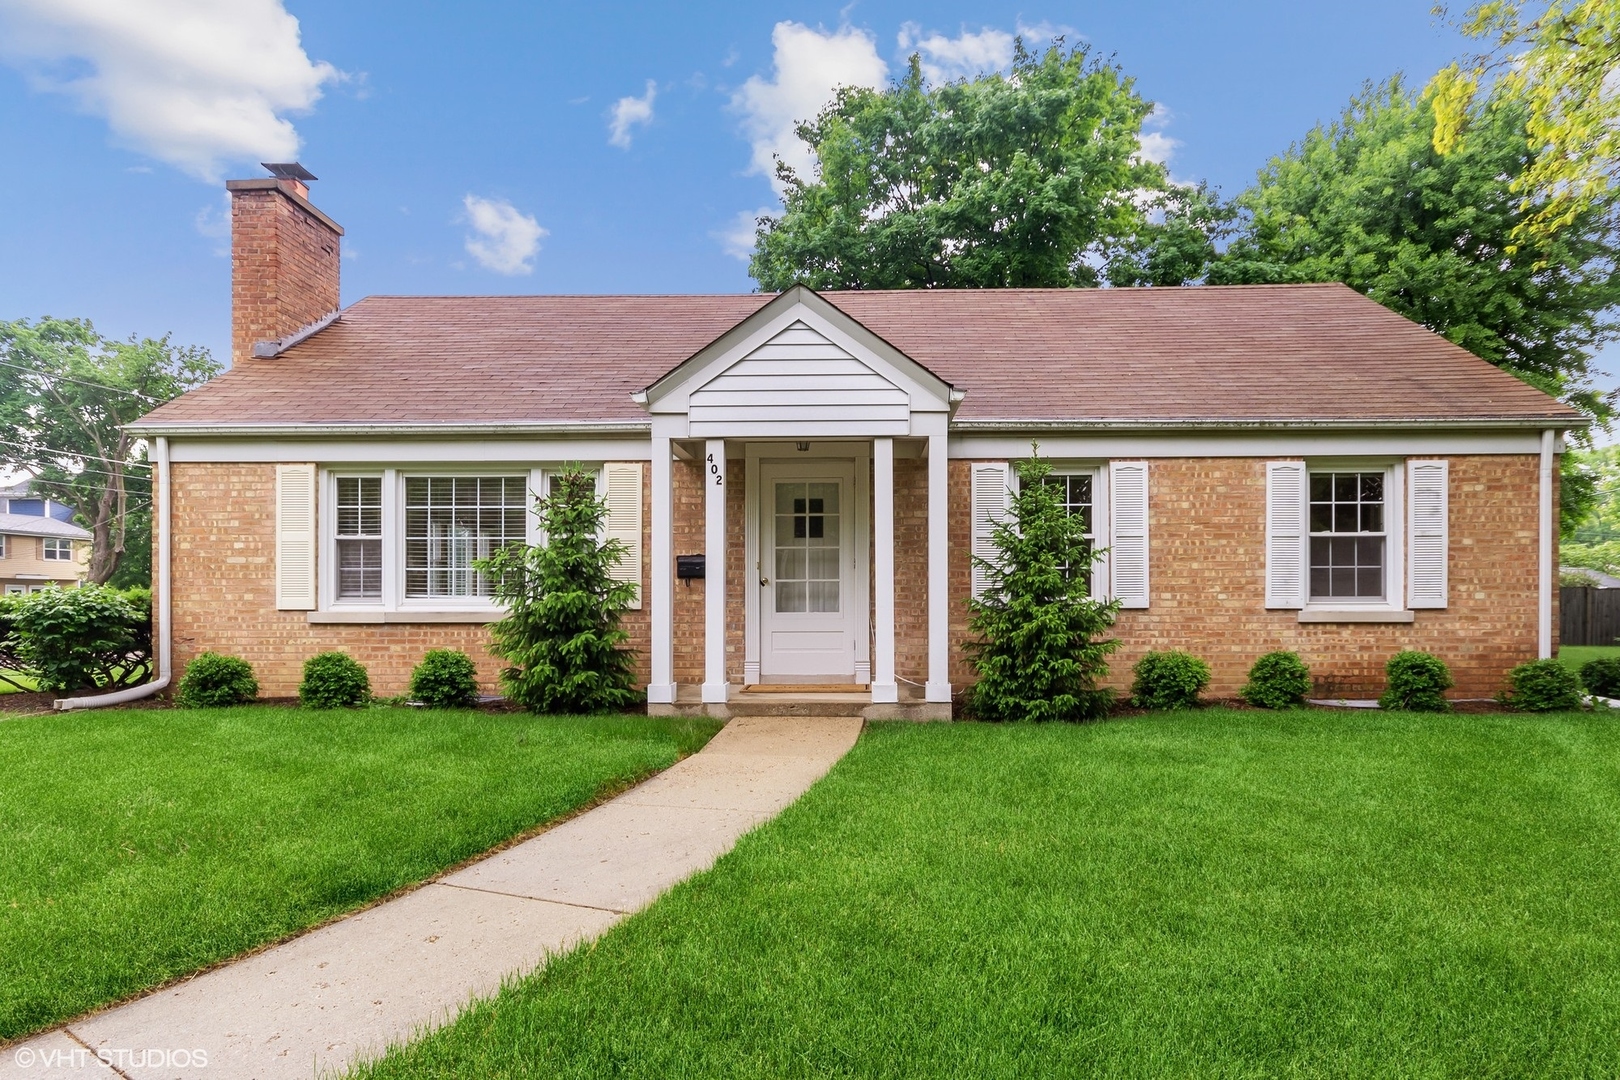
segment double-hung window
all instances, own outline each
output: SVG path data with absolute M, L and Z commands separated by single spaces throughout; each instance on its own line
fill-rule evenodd
M 1312 471 L 1309 477 L 1309 599 L 1313 602 L 1383 602 L 1389 597 L 1389 549 L 1386 512 L 1387 476 L 1384 470 L 1356 471 Z
M 72 540 L 63 538 L 43 538 L 42 543 L 42 558 L 48 561 L 71 561 L 73 557 Z
M 1094 550 L 1096 542 L 1095 524 L 1097 472 L 1087 469 L 1068 472 L 1053 472 L 1043 479 L 1043 484 L 1054 489 L 1060 503 L 1068 514 L 1080 518 L 1088 552 Z M 1072 576 L 1075 567 L 1065 567 L 1065 576 Z M 1095 593 L 1097 584 L 1094 580 L 1089 583 Z
M 383 534 L 382 477 L 341 477 L 335 480 L 335 528 L 336 598 L 341 601 L 381 600 L 382 595 L 383 563 Z

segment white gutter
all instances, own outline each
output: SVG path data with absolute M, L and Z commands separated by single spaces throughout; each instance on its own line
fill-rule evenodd
M 293 423 L 233 424 L 137 423 L 127 425 L 125 430 L 135 435 L 201 438 L 208 437 L 318 437 L 417 436 L 440 437 L 472 436 L 489 437 L 500 435 L 565 437 L 575 435 L 646 435 L 652 426 L 650 420 L 578 422 L 519 421 L 478 423 Z
M 158 663 L 157 678 L 146 683 L 107 694 L 58 699 L 54 704 L 55 710 L 66 711 L 114 706 L 151 697 L 167 687 L 172 679 L 171 534 L 170 510 L 171 498 L 169 449 L 167 438 L 158 437 L 153 444 L 153 463 L 155 472 L 154 521 L 156 536 L 153 601 L 153 647 Z
M 1544 659 L 1553 657 L 1553 591 L 1557 583 L 1554 566 L 1555 512 L 1553 501 L 1553 473 L 1555 462 L 1554 452 L 1556 433 L 1551 429 L 1542 431 L 1540 455 L 1539 516 L 1539 558 L 1538 657 Z
M 1035 433 L 1048 432 L 1217 430 L 1224 431 L 1268 430 L 1364 430 L 1495 429 L 1508 428 L 1544 430 L 1550 419 L 1506 416 L 1470 418 L 1442 417 L 1389 419 L 1363 418 L 1222 420 L 1202 419 L 955 419 L 950 424 L 952 433 Z M 1585 427 L 1592 421 L 1584 417 L 1555 420 L 1562 427 Z

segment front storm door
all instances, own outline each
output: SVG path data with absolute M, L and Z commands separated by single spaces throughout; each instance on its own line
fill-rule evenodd
M 765 681 L 854 681 L 857 628 L 864 624 L 855 608 L 856 515 L 850 501 L 854 486 L 852 464 L 832 462 L 819 466 L 762 466 L 760 549 L 761 678 Z

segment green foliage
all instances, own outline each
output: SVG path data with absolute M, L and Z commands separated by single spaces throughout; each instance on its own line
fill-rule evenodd
M 1386 665 L 1386 689 L 1379 699 L 1379 706 L 1386 710 L 1401 710 L 1427 712 L 1447 711 L 1450 707 L 1444 696 L 1444 691 L 1454 685 L 1449 669 L 1438 657 L 1422 651 L 1406 650 L 1393 655 Z
M 225 707 L 249 703 L 257 697 L 259 688 L 250 663 L 243 659 L 208 651 L 200 654 L 188 664 L 176 694 L 176 703 L 185 707 Z
M 1580 681 L 1587 691 L 1596 695 L 1613 698 L 1620 697 L 1620 657 L 1600 657 L 1582 665 L 1579 672 Z
M 111 688 L 134 685 L 145 680 L 151 672 L 150 593 L 144 590 L 121 591 L 104 586 L 88 585 L 80 588 L 52 588 L 13 599 L 8 605 L 8 649 L 14 656 L 20 670 L 37 680 L 40 689 L 61 693 L 96 688 Z
M 1138 708 L 1158 710 L 1173 710 L 1196 706 L 1199 693 L 1210 683 L 1211 671 L 1207 663 L 1192 654 L 1182 651 L 1157 651 L 1147 653 L 1133 667 L 1134 678 L 1131 703 Z
M 1585 702 L 1580 677 L 1558 661 L 1550 658 L 1531 661 L 1515 666 L 1508 674 L 1508 688 L 1502 697 L 1503 703 L 1515 709 L 1532 712 L 1568 711 L 1582 708 Z
M 1559 558 L 1563 564 L 1610 572 L 1610 566 L 1620 568 L 1620 447 L 1609 446 L 1582 450 L 1572 450 L 1561 456 L 1561 507 L 1566 511 Z
M 509 613 L 492 627 L 491 651 L 509 662 L 500 679 L 509 697 L 530 711 L 548 713 L 592 713 L 627 708 L 641 700 L 634 688 L 634 653 L 623 647 L 629 636 L 619 625 L 623 614 L 636 595 L 636 585 L 614 579 L 610 572 L 626 552 L 622 541 L 600 538 L 608 507 L 596 494 L 595 476 L 574 465 L 552 479 L 551 493 L 537 503 L 546 543 L 540 546 L 510 545 L 478 565 L 493 582 L 495 598 Z
M 1035 456 L 1016 463 L 1019 486 L 1006 519 L 994 527 L 993 538 L 1000 555 L 995 565 L 975 556 L 974 563 L 992 573 L 991 583 L 981 597 L 969 597 L 969 629 L 977 638 L 965 644 L 979 679 L 968 692 L 967 704 L 973 715 L 986 720 L 1081 720 L 1104 715 L 1112 700 L 1112 692 L 1097 685 L 1107 670 L 1106 656 L 1120 646 L 1116 639 L 1099 639 L 1113 623 L 1121 604 L 1096 600 L 1089 595 L 1090 568 L 1100 555 L 1085 538 L 1083 521 L 1066 513 L 1055 488 L 1041 482 L 1052 471 L 1049 462 Z
M 302 681 L 298 693 L 300 703 L 303 708 L 320 709 L 351 708 L 367 705 L 371 700 L 369 677 L 364 666 L 341 651 L 330 651 L 315 655 L 305 662 Z
M 167 338 L 111 341 L 100 336 L 88 321 L 49 318 L 0 322 L 0 430 L 5 431 L 7 464 L 33 474 L 36 491 L 73 507 L 79 523 L 92 532 L 88 580 L 93 583 L 148 584 L 150 556 L 143 551 L 125 573 L 119 574 L 125 550 L 150 543 L 151 478 L 144 441 L 129 433 L 126 426 L 159 405 L 212 378 L 221 369 L 204 348 L 174 346 Z
M 1620 297 L 1612 207 L 1592 206 L 1549 235 L 1515 248 L 1515 230 L 1529 212 L 1512 186 L 1537 154 L 1526 147 L 1526 110 L 1512 99 L 1494 99 L 1481 113 L 1465 147 L 1445 156 L 1434 151 L 1432 104 L 1395 80 L 1357 96 L 1337 123 L 1309 131 L 1304 140 L 1270 163 L 1237 202 L 1244 216 L 1238 233 L 1209 277 L 1214 283 L 1339 281 L 1448 338 L 1462 347 L 1600 419 L 1610 414 L 1600 394 L 1590 383 L 1592 353 L 1615 332 L 1613 312 Z
M 1312 685 L 1309 668 L 1296 652 L 1280 650 L 1262 655 L 1250 669 L 1247 682 L 1240 692 L 1240 697 L 1247 703 L 1258 708 L 1275 709 L 1292 708 L 1303 705 Z
M 778 174 L 785 187 L 783 215 L 761 219 L 749 271 L 764 290 L 777 291 L 799 282 L 819 289 L 957 287 L 1055 287 L 1099 284 L 1098 264 L 1118 248 L 1128 248 L 1124 278 L 1176 283 L 1197 278 L 1214 249 L 1200 229 L 1213 203 L 1207 192 L 1173 188 L 1163 167 L 1140 157 L 1139 135 L 1152 107 L 1116 67 L 1092 60 L 1085 46 L 1031 54 L 1018 42 L 1010 71 L 936 86 L 925 84 L 916 56 L 903 79 L 885 89 L 844 88 L 816 118 L 797 126 L 798 137 L 814 152 L 820 168 L 809 178 L 778 162 Z M 1149 227 L 1156 208 L 1168 214 L 1163 225 Z
M 474 707 L 478 702 L 478 689 L 475 664 L 467 654 L 458 650 L 437 649 L 428 651 L 413 671 L 410 686 L 410 698 L 436 708 Z

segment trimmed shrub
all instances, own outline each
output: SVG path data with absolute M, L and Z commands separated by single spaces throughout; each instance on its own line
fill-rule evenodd
M 76 588 L 49 588 L 17 599 L 9 605 L 7 637 L 23 671 L 37 679 L 41 690 L 61 692 L 135 685 L 146 680 L 151 670 L 150 592 L 136 589 L 126 593 L 106 586 L 87 585 Z
M 364 666 L 343 652 L 331 651 L 312 656 L 304 665 L 302 682 L 299 688 L 299 699 L 302 707 L 315 709 L 352 708 L 368 704 L 371 697 L 368 675 Z
M 1157 651 L 1148 653 L 1133 666 L 1132 704 L 1138 708 L 1160 710 L 1173 710 L 1193 707 L 1197 702 L 1198 694 L 1209 684 L 1211 673 L 1208 664 L 1192 654 L 1182 651 Z
M 1580 679 L 1586 690 L 1593 694 L 1611 698 L 1620 697 L 1620 658 L 1614 657 L 1593 659 L 1580 668 Z
M 1519 665 L 1511 670 L 1508 677 L 1509 687 L 1503 698 L 1504 703 L 1515 709 L 1532 712 L 1561 711 L 1580 709 L 1584 704 L 1580 681 L 1575 673 L 1555 659 L 1540 659 Z
M 1427 712 L 1447 711 L 1449 707 L 1443 692 L 1455 684 L 1445 663 L 1436 656 L 1422 651 L 1406 650 L 1392 656 L 1386 666 L 1386 691 L 1379 699 L 1379 706 L 1386 710 L 1401 710 Z
M 252 702 L 258 695 L 258 685 L 250 664 L 241 658 L 204 651 L 188 664 L 176 694 L 176 703 L 185 707 L 224 707 Z
M 1281 650 L 1266 654 L 1259 658 L 1250 669 L 1247 682 L 1240 692 L 1240 697 L 1247 703 L 1258 708 L 1277 709 L 1291 708 L 1303 705 L 1312 685 L 1309 669 L 1296 652 Z
M 435 649 L 427 652 L 422 661 L 413 671 L 410 687 L 410 698 L 436 708 L 472 707 L 478 703 L 478 690 L 475 664 L 465 652 L 448 649 Z

